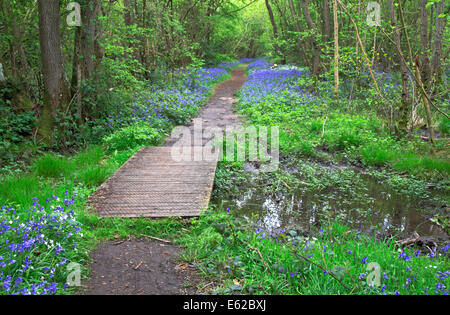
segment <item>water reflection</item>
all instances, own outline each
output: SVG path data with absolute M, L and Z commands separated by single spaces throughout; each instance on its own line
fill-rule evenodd
M 385 184 L 381 184 L 374 178 L 369 175 L 354 172 L 360 180 L 354 190 L 349 190 L 345 187 L 335 187 L 319 191 L 311 191 L 305 192 L 300 189 L 290 190 L 288 194 L 284 195 L 278 192 L 267 193 L 265 189 L 253 184 L 254 178 L 249 182 L 248 186 L 241 193 L 241 197 L 232 201 L 226 201 L 226 196 L 212 201 L 218 203 L 222 203 L 227 207 L 235 207 L 237 215 L 245 215 L 251 218 L 253 213 L 258 215 L 260 225 L 269 232 L 282 228 L 291 229 L 303 229 L 308 230 L 313 226 L 326 225 L 329 218 L 334 219 L 340 219 L 342 223 L 354 228 L 360 228 L 367 231 L 380 230 L 389 233 L 394 233 L 404 235 L 409 235 L 416 231 L 422 235 L 445 235 L 445 232 L 431 222 L 426 215 L 424 200 L 398 193 Z

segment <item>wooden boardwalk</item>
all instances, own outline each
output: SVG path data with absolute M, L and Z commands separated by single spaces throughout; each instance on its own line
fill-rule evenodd
M 140 150 L 103 184 L 99 188 L 89 199 L 89 205 L 100 217 L 126 217 L 130 218 L 143 217 L 186 217 L 199 216 L 208 206 L 214 181 L 219 154 L 219 150 L 207 146 L 210 139 L 204 139 L 199 146 L 191 146 L 191 154 L 182 159 L 178 157 L 174 158 L 173 150 L 179 148 L 176 139 L 168 139 L 163 147 L 147 147 Z M 237 68 L 232 71 L 232 78 L 218 85 L 215 91 L 205 106 L 199 118 L 206 123 L 204 127 L 234 125 L 240 124 L 239 118 L 232 110 L 233 98 L 234 94 L 242 85 L 245 81 L 246 77 L 242 68 Z M 194 158 L 194 154 L 205 148 L 214 153 L 211 158 L 199 160 Z M 190 129 L 193 134 L 192 125 Z
M 149 147 L 139 151 L 100 187 L 90 200 L 99 216 L 106 217 L 164 217 L 181 216 L 185 217 L 198 216 L 208 205 L 213 185 L 217 161 L 174 161 L 171 155 L 172 147 Z

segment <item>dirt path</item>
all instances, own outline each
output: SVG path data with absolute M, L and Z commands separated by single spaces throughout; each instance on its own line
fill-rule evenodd
M 144 239 L 126 241 L 122 243 L 115 241 L 109 241 L 101 245 L 91 256 L 92 260 L 90 279 L 85 284 L 85 294 L 90 295 L 163 295 L 186 294 L 195 294 L 197 290 L 195 285 L 200 279 L 195 275 L 196 271 L 185 263 L 178 263 L 176 258 L 180 251 L 178 247 Z
M 115 240 L 104 243 L 90 255 L 92 260 L 90 279 L 83 282 L 83 294 L 90 295 L 154 295 L 193 294 L 198 293 L 198 285 L 201 280 L 196 271 L 186 263 L 176 261 L 181 250 L 175 246 L 145 239 L 122 241 Z M 230 79 L 219 84 L 215 89 L 213 94 L 203 108 L 198 118 L 202 119 L 204 128 L 212 126 L 216 127 L 235 126 L 241 124 L 239 116 L 233 112 L 233 104 L 236 100 L 235 95 L 236 91 L 240 89 L 246 80 L 245 67 L 238 67 L 233 70 Z M 169 147 L 173 143 L 170 139 L 164 144 Z
M 217 85 L 213 93 L 205 105 L 196 119 L 200 119 L 202 123 L 203 131 L 208 128 L 217 127 L 224 129 L 226 127 L 236 127 L 242 124 L 240 116 L 233 112 L 233 104 L 239 100 L 235 95 L 238 90 L 240 90 L 247 79 L 244 66 L 239 66 L 241 67 L 234 68 L 231 73 L 231 78 Z M 179 139 L 170 138 L 165 142 L 164 146 L 173 146 Z M 194 124 L 189 125 L 189 127 L 193 133 Z M 204 138 L 204 143 L 209 140 L 212 138 Z

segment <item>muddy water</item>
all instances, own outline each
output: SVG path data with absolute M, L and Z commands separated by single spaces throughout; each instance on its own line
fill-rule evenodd
M 301 182 L 296 188 L 290 187 L 291 181 L 279 182 L 264 181 L 276 189 L 268 189 L 259 179 L 257 172 L 248 164 L 246 169 L 252 173 L 251 178 L 245 186 L 240 189 L 240 196 L 236 197 L 223 195 L 219 198 L 215 198 L 214 202 L 230 208 L 238 216 L 253 217 L 256 224 L 269 232 L 282 229 L 309 230 L 313 227 L 319 228 L 327 225 L 330 219 L 336 219 L 348 226 L 366 232 L 376 231 L 385 234 L 394 234 L 398 236 L 410 236 L 415 230 L 422 236 L 438 236 L 448 238 L 445 232 L 429 220 L 433 213 L 442 212 L 444 204 L 441 197 L 432 192 L 425 198 L 397 192 L 387 184 L 380 183 L 377 179 L 356 169 L 347 169 L 343 172 L 334 168 L 322 169 L 321 172 L 336 173 L 330 176 L 340 177 L 339 182 L 332 182 L 327 185 L 312 189 L 308 188 L 304 172 L 290 171 L 295 181 Z

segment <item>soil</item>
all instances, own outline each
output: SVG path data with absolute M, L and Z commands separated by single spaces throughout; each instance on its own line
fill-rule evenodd
M 146 239 L 137 239 L 124 241 L 113 240 L 103 243 L 91 255 L 92 263 L 90 267 L 90 278 L 82 283 L 84 295 L 165 295 L 188 294 L 200 294 L 198 287 L 202 280 L 195 268 L 191 268 L 188 263 L 176 261 L 182 249 L 172 245 Z M 230 79 L 218 84 L 209 100 L 202 109 L 198 118 L 202 119 L 203 127 L 218 127 L 223 128 L 230 126 L 236 127 L 242 124 L 239 116 L 233 112 L 233 105 L 236 101 L 235 94 L 242 86 L 247 79 L 244 66 L 233 69 Z M 169 146 L 174 143 L 169 139 L 164 146 Z
M 91 256 L 92 260 L 90 279 L 83 283 L 84 294 L 89 295 L 156 295 L 197 294 L 197 285 L 201 280 L 197 271 L 186 263 L 178 262 L 176 258 L 181 250 L 173 245 L 142 239 L 123 241 L 109 241 L 101 245 Z

